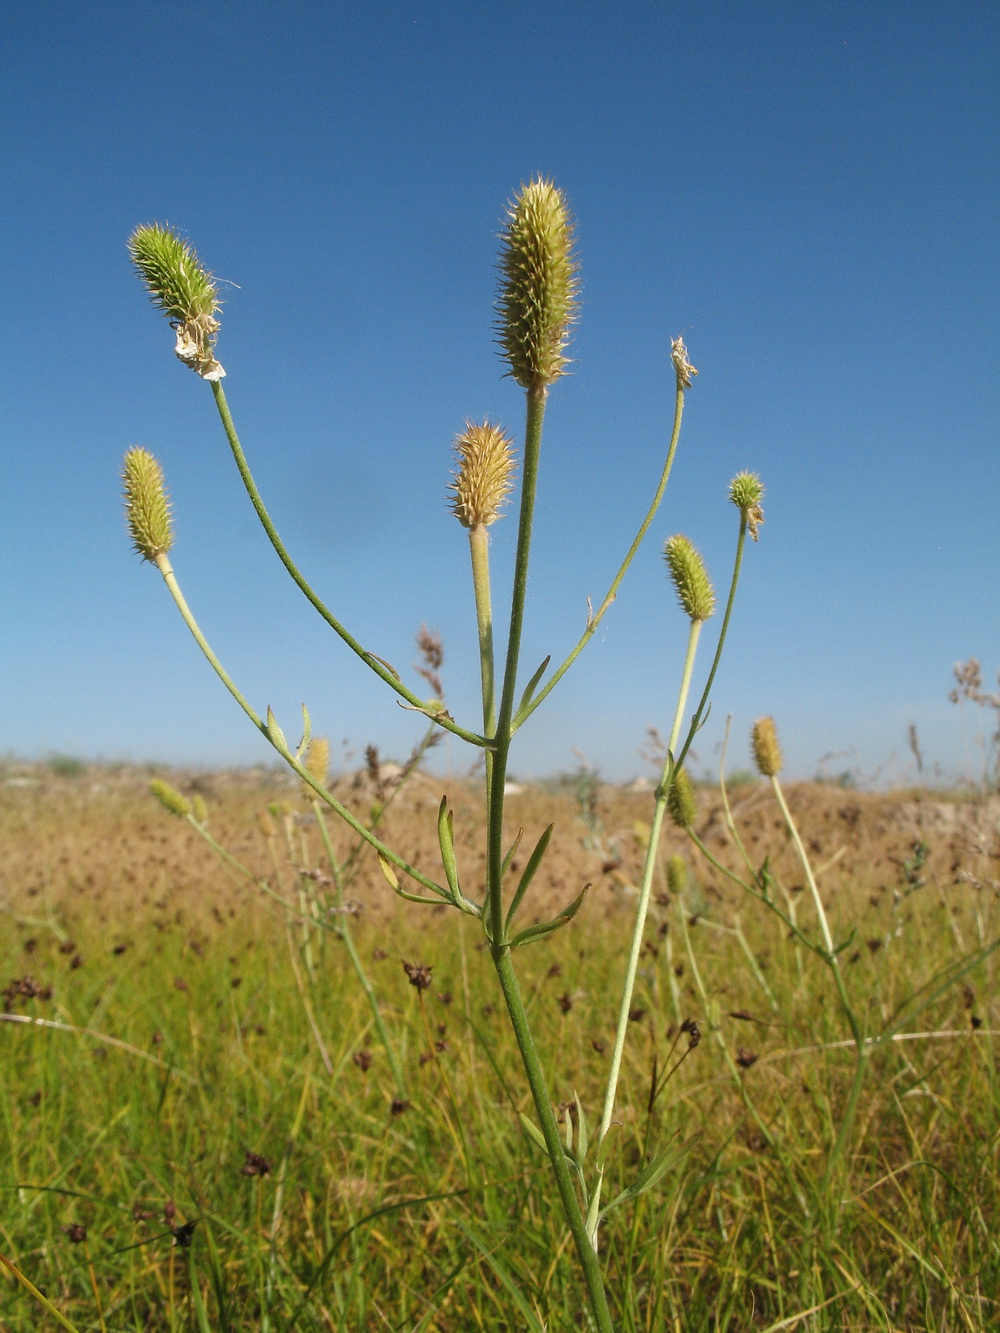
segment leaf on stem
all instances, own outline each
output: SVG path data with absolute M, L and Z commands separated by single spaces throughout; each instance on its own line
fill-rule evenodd
M 546 852 L 555 824 L 550 824 L 542 833 L 534 849 L 522 874 L 508 911 L 505 924 L 505 932 L 509 930 L 527 890 Z M 515 846 L 520 843 L 520 830 Z M 505 869 L 509 862 L 505 862 Z
M 545 922 L 541 922 L 520 932 L 509 943 L 512 949 L 535 941 L 545 937 L 569 923 L 579 911 L 591 886 L 588 882 L 574 901 L 567 906 L 558 916 Z
M 551 655 L 547 655 L 528 682 L 522 695 L 517 712 L 517 717 L 527 708 L 541 679 L 551 660 Z

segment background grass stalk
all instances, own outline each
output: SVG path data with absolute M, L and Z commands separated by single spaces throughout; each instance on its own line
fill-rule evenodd
M 349 960 L 368 1003 L 379 1038 L 387 1057 L 397 1094 L 402 1100 L 406 1097 L 405 1083 L 398 1057 L 385 1025 L 378 999 L 356 947 L 346 915 L 343 910 L 343 881 L 338 869 L 335 853 L 319 800 L 314 794 L 312 804 L 335 886 L 335 907 L 337 911 L 336 923 L 333 927 L 334 932 L 344 945 Z
M 184 620 L 202 651 L 220 679 L 255 726 L 304 782 L 357 833 L 377 851 L 384 860 L 445 900 L 450 896 L 442 888 L 404 860 L 373 835 L 370 830 L 317 781 L 286 747 L 282 747 L 271 734 L 266 723 L 259 717 L 228 674 L 206 640 L 185 599 L 166 556 L 161 554 L 155 561 Z
M 464 729 L 443 713 L 429 713 L 426 700 L 407 688 L 391 668 L 362 646 L 327 608 L 300 572 L 283 543 L 260 496 L 240 443 L 222 386 L 214 381 L 211 386 L 226 435 L 242 480 L 260 521 L 276 553 L 295 583 L 324 620 L 362 661 L 411 706 L 428 716 L 437 724 L 471 744 L 481 748 L 486 742 L 484 737 Z

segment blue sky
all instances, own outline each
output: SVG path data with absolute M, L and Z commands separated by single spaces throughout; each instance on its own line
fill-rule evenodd
M 792 775 L 852 769 L 869 781 L 908 776 L 907 724 L 916 723 L 927 764 L 953 774 L 976 762 L 975 735 L 989 719 L 960 716 L 947 699 L 953 662 L 977 655 L 989 679 L 1000 664 L 998 609 L 997 153 L 1000 8 L 990 3 L 699 3 L 214 3 L 5 4 L 1 68 L 6 383 L 0 401 L 5 480 L 0 492 L 0 752 L 230 764 L 271 758 L 198 654 L 157 573 L 129 552 L 117 480 L 123 450 L 139 442 L 160 457 L 176 507 L 175 571 L 208 637 L 248 696 L 294 733 L 301 700 L 333 741 L 405 752 L 416 724 L 318 621 L 278 565 L 240 487 L 207 386 L 173 357 L 171 335 L 130 270 L 124 244 L 135 225 L 158 219 L 180 228 L 227 287 L 218 352 L 243 445 L 280 531 L 316 588 L 364 644 L 408 674 L 421 622 L 441 630 L 451 711 L 475 726 L 477 661 L 465 534 L 444 506 L 453 437 L 467 418 L 495 418 L 519 439 L 524 406 L 492 343 L 496 242 L 506 199 L 537 172 L 565 190 L 577 221 L 583 304 L 572 347 L 573 373 L 553 388 L 547 416 L 524 654 L 527 673 L 548 653 L 561 661 L 616 570 L 658 477 L 673 407 L 668 339 L 683 331 L 696 367 L 674 477 L 655 527 L 594 644 L 519 737 L 511 768 L 525 776 L 573 768 L 577 750 L 612 779 L 647 771 L 638 754 L 648 725 L 669 727 L 687 632 L 659 557 L 664 538 L 680 530 L 698 545 L 718 586 L 728 581 L 738 518 L 725 493 L 738 469 L 755 469 L 767 485 L 766 526 L 750 551 L 711 720 L 695 749 L 713 767 L 726 714 L 733 714 L 732 766 L 746 766 L 746 736 L 756 715 L 775 715 Z M 515 525 L 512 517 L 494 527 L 495 598 L 503 605 Z M 450 741 L 437 763 L 464 772 L 470 755 Z

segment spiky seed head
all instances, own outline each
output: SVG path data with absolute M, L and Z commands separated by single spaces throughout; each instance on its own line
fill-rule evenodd
M 305 768 L 320 785 L 326 787 L 328 780 L 330 761 L 330 741 L 322 736 L 312 739 L 304 763 Z M 311 787 L 307 787 L 307 795 L 312 796 L 314 791 Z
M 690 362 L 688 358 L 688 351 L 682 337 L 671 340 L 671 359 L 675 369 L 677 388 L 685 390 L 692 387 L 693 378 L 697 376 L 699 372 Z
M 565 197 L 553 183 L 539 176 L 527 184 L 509 205 L 498 265 L 501 276 L 496 327 L 502 354 L 510 365 L 513 378 L 526 390 L 542 390 L 563 374 L 568 361 L 564 353 L 578 305 L 578 265 L 573 251 L 574 229 Z
M 512 489 L 516 465 L 512 440 L 506 437 L 499 426 L 486 421 L 480 426 L 467 421 L 465 431 L 457 436 L 454 445 L 458 469 L 449 489 L 451 509 L 463 526 L 470 529 L 482 524 L 489 525 L 496 520 Z
M 751 747 L 755 765 L 762 776 L 773 777 L 779 774 L 783 766 L 783 758 L 773 717 L 762 717 L 754 723 L 751 740 Z
M 664 556 L 682 608 L 693 621 L 705 621 L 713 614 L 715 606 L 715 594 L 701 556 L 688 538 L 679 534 L 668 539 L 664 548 Z
M 149 451 L 137 446 L 126 452 L 123 465 L 123 493 L 127 520 L 134 548 L 145 559 L 152 562 L 169 551 L 173 542 L 171 507 L 165 488 L 162 470 L 156 459 Z
M 759 527 L 765 522 L 763 509 L 760 502 L 765 492 L 765 488 L 757 475 L 747 471 L 737 474 L 730 485 L 730 499 L 746 517 L 749 532 L 753 540 L 757 542 Z
M 208 819 L 208 807 L 203 797 L 200 793 L 196 793 L 193 798 L 192 803 L 192 811 L 194 819 L 201 824 L 205 824 Z
M 214 356 L 214 342 L 220 326 L 216 316 L 220 306 L 216 281 L 202 264 L 192 247 L 170 228 L 152 224 L 137 228 L 128 241 L 130 257 L 150 293 L 150 299 L 164 312 L 176 333 L 175 354 L 206 380 L 217 381 L 226 373 Z
M 192 811 L 191 802 L 168 783 L 160 779 L 155 778 L 150 781 L 150 790 L 153 796 L 171 813 L 181 817 L 187 817 Z
M 678 897 L 684 893 L 688 885 L 688 870 L 684 857 L 677 852 L 669 857 L 667 864 L 667 878 L 668 890 L 673 896 Z
M 672 820 L 677 827 L 684 829 L 690 828 L 694 824 L 696 817 L 696 804 L 693 786 L 685 769 L 681 768 L 674 772 L 667 800 L 667 808 Z

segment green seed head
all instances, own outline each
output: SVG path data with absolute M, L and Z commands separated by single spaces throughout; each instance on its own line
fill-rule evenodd
M 677 853 L 670 856 L 667 863 L 667 880 L 669 892 L 675 897 L 682 895 L 686 890 L 688 883 L 688 872 L 686 863 L 682 855 Z
M 551 182 L 538 177 L 524 187 L 509 207 L 498 265 L 501 276 L 496 329 L 503 357 L 510 363 L 512 377 L 526 390 L 542 390 L 562 375 L 569 360 L 563 355 L 577 307 L 578 267 L 573 251 L 574 232 L 565 197 Z
M 685 769 L 675 770 L 667 799 L 667 808 L 672 820 L 677 827 L 684 829 L 690 828 L 694 824 L 696 817 L 696 804 L 692 783 Z
M 181 817 L 186 817 L 192 812 L 191 802 L 169 784 L 162 780 L 153 778 L 150 783 L 150 790 L 153 796 L 171 813 Z
M 193 248 L 170 229 L 154 224 L 137 228 L 128 241 L 129 255 L 149 291 L 151 300 L 164 312 L 176 334 L 175 355 L 205 379 L 216 382 L 226 374 L 214 357 L 215 337 L 220 326 L 215 316 L 220 307 L 216 282 L 199 260 Z
M 713 614 L 715 606 L 715 594 L 700 555 L 692 543 L 684 535 L 676 535 L 667 540 L 664 549 L 664 556 L 681 605 L 687 615 L 694 621 L 705 621 Z
M 759 528 L 764 522 L 764 514 L 760 502 L 765 492 L 765 488 L 757 475 L 750 472 L 741 472 L 732 481 L 730 487 L 730 499 L 746 517 L 748 529 L 753 540 L 757 542 Z
M 123 496 L 125 503 L 127 520 L 134 548 L 144 559 L 153 562 L 170 550 L 173 540 L 170 502 L 165 490 L 162 469 L 153 455 L 141 447 L 134 447 L 125 454 L 123 468 Z
M 450 486 L 452 511 L 464 527 L 471 529 L 482 524 L 489 525 L 495 521 L 512 489 L 515 464 L 512 442 L 499 427 L 487 421 L 480 426 L 467 422 L 465 431 L 456 438 L 454 445 L 458 463 L 458 471 Z
M 756 721 L 752 731 L 751 746 L 754 762 L 762 776 L 774 777 L 779 774 L 783 766 L 783 758 L 773 718 L 764 716 Z

